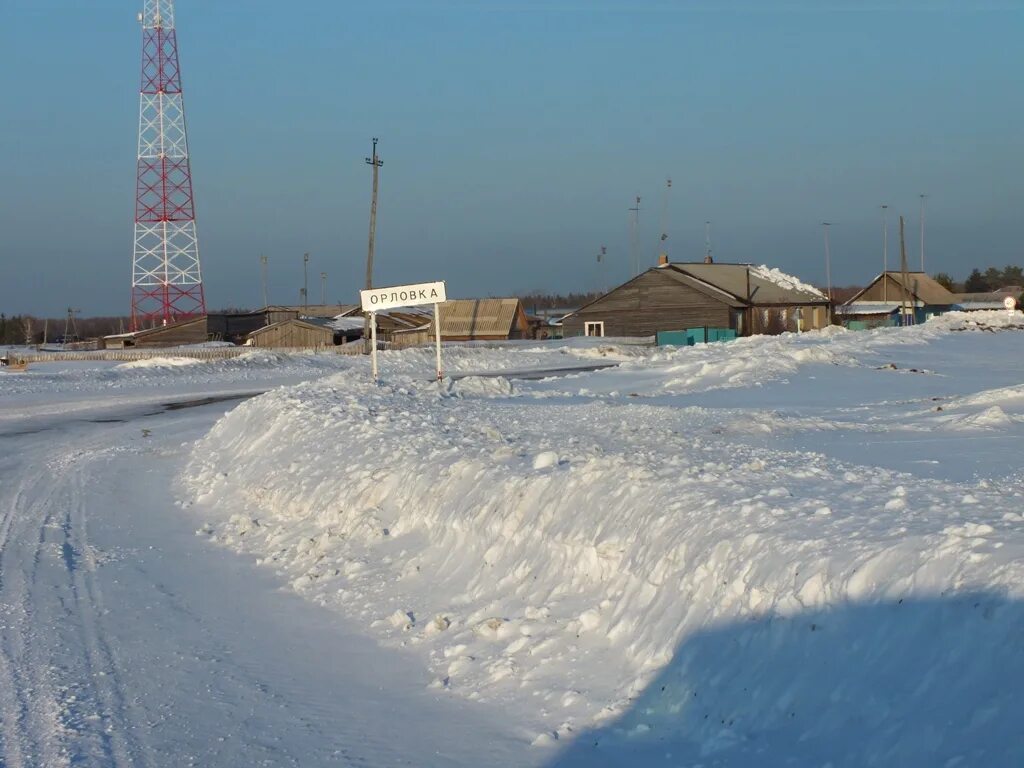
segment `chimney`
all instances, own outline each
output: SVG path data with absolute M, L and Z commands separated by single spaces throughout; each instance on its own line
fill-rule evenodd
M 669 259 L 667 254 L 663 253 L 659 255 L 658 264 L 660 266 L 664 266 L 669 263 Z
M 711 255 L 707 254 L 704 259 L 704 263 L 707 264 L 711 264 L 713 263 L 713 259 Z

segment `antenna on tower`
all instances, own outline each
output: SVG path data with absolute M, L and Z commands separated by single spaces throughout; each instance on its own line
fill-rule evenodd
M 195 212 L 174 18 L 173 0 L 146 0 L 141 22 L 143 35 L 139 130 L 137 154 L 137 183 L 133 256 L 131 330 L 137 330 L 145 324 L 166 324 L 206 314 L 206 309 L 195 223 Z
M 641 198 L 638 194 L 635 199 L 635 206 L 627 209 L 633 214 L 631 218 L 631 256 L 633 263 L 633 273 L 634 277 L 639 274 L 639 219 Z

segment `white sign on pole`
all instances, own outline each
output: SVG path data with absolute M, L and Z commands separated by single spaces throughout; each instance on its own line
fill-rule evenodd
M 1004 300 L 1004 306 L 1008 311 L 1012 313 L 1016 307 L 1016 299 L 1011 296 L 1007 296 Z
M 378 381 L 376 312 L 399 307 L 429 304 L 434 304 L 433 313 L 435 332 L 437 380 L 442 382 L 443 376 L 441 358 L 441 342 L 439 304 L 446 301 L 445 282 L 436 282 L 360 290 L 361 308 L 370 315 L 371 325 L 372 369 L 373 381 Z
M 447 300 L 444 281 L 436 282 L 360 290 L 361 305 L 364 312 L 373 312 L 398 307 L 441 303 Z

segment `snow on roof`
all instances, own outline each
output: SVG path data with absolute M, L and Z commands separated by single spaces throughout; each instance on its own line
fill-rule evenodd
M 799 280 L 799 279 L 776 268 L 770 268 L 765 265 L 752 265 L 750 269 L 752 274 L 756 275 L 762 279 L 787 289 L 809 294 L 815 297 L 825 299 L 826 295 L 816 288 Z
M 351 317 L 343 315 L 337 315 L 327 325 L 335 330 L 345 331 L 348 330 L 360 330 L 364 328 L 365 320 L 362 315 Z

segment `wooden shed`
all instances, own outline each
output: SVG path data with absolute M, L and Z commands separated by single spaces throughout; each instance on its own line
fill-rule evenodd
M 262 348 L 315 348 L 333 346 L 335 333 L 334 329 L 325 325 L 316 324 L 294 318 L 290 318 L 264 327 L 250 333 L 246 341 L 247 345 Z
M 200 317 L 138 331 L 104 337 L 103 346 L 108 349 L 169 347 L 203 343 L 208 340 L 207 318 L 205 315 Z
M 677 331 L 701 327 L 733 330 L 738 335 L 817 329 L 830 324 L 829 301 L 820 291 L 776 270 L 747 264 L 687 263 L 666 263 L 650 269 L 565 317 L 562 322 L 564 336 L 607 336 L 644 337 L 667 331 Z

